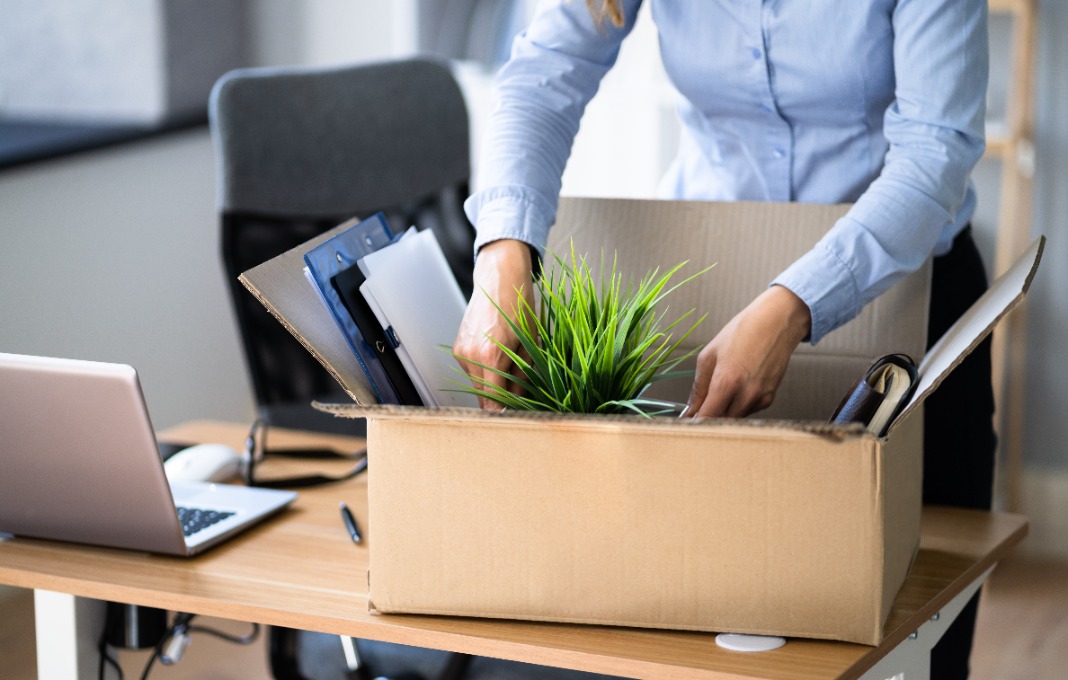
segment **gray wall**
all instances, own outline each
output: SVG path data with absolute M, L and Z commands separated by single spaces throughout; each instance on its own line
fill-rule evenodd
M 250 420 L 255 407 L 235 328 L 220 258 L 212 144 L 206 127 L 101 150 L 0 170 L 0 352 L 26 353 L 128 363 L 138 368 L 154 423 L 161 428 L 194 418 Z M 247 36 L 251 64 L 317 63 L 381 58 L 389 54 L 394 36 L 390 11 L 377 2 L 338 0 L 260 0 L 247 4 Z
M 0 172 L 0 351 L 131 363 L 140 371 L 149 407 L 158 427 L 192 418 L 223 418 L 245 420 L 252 416 L 252 403 L 220 264 L 214 197 L 213 154 L 205 128 Z

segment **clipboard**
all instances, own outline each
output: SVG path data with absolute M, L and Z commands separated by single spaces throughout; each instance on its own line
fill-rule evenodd
M 303 258 L 311 284 L 317 287 L 321 299 L 365 374 L 378 402 L 395 404 L 402 403 L 374 347 L 368 343 L 333 282 L 334 277 L 353 267 L 357 267 L 357 262 L 366 255 L 388 246 L 397 241 L 384 216 L 381 212 L 353 225 L 305 252 Z

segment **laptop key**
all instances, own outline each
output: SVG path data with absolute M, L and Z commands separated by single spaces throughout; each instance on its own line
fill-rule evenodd
M 217 523 L 233 515 L 233 512 L 219 511 L 197 508 L 184 507 L 180 506 L 177 508 L 180 522 L 183 530 L 183 534 L 188 537 Z

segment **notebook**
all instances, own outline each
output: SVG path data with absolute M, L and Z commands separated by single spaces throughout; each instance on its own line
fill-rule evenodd
M 388 374 L 388 368 L 371 346 L 374 339 L 367 337 L 367 330 L 358 315 L 361 310 L 351 308 L 337 283 L 337 277 L 351 271 L 359 272 L 357 261 L 369 253 L 389 245 L 396 240 L 383 213 L 380 212 L 356 224 L 304 253 L 305 273 L 310 283 L 318 291 L 320 300 L 357 358 L 379 401 L 383 403 L 405 403 L 394 386 L 393 376 Z
M 850 389 L 831 417 L 831 422 L 837 424 L 859 422 L 875 435 L 881 437 L 885 436 L 893 422 L 907 404 L 918 384 L 918 373 L 916 365 L 910 357 L 904 354 L 889 354 L 876 359 Z
M 136 371 L 128 365 L 0 353 L 0 531 L 20 536 L 42 538 L 184 556 L 198 554 L 288 506 L 296 497 L 295 492 L 221 484 L 168 482 Z M 185 537 L 179 517 L 179 509 L 206 510 L 210 525 Z

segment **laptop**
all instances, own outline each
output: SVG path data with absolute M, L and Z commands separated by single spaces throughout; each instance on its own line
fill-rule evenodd
M 136 371 L 128 365 L 0 353 L 0 533 L 184 556 L 195 555 L 227 539 L 288 506 L 298 496 L 295 492 L 224 484 L 177 482 L 169 484 Z M 191 513 L 202 520 L 184 531 L 181 516 L 187 520 Z

